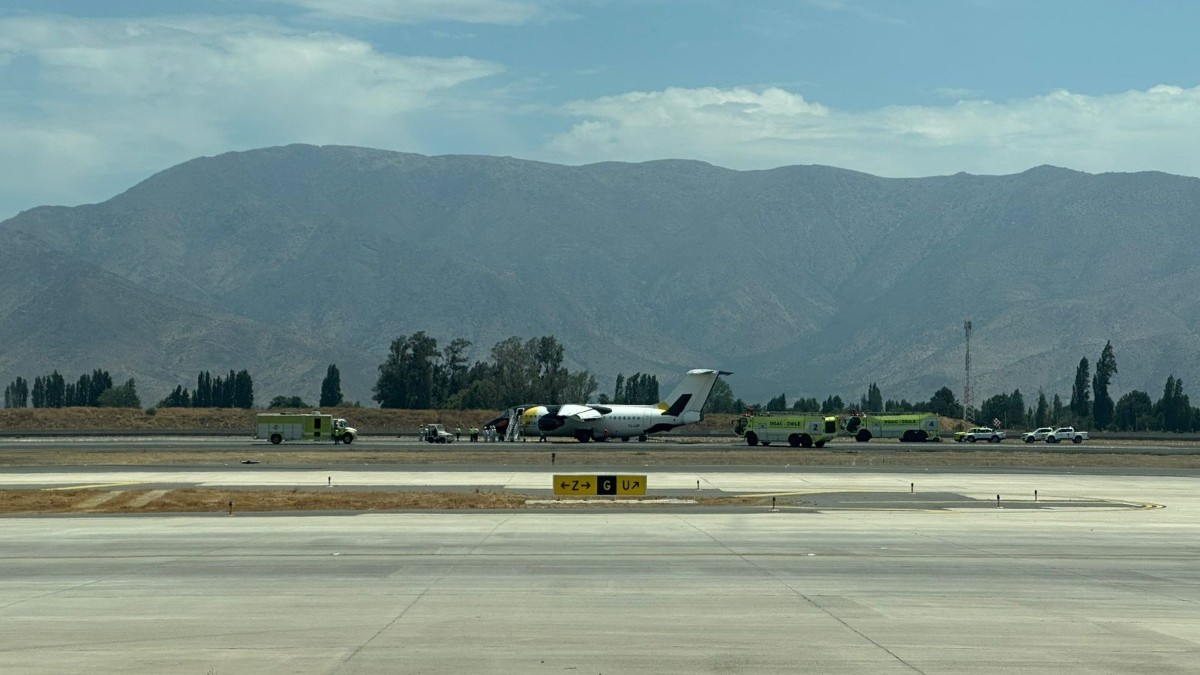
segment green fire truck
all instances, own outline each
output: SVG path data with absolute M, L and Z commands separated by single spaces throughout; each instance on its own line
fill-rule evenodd
M 940 419 L 938 415 L 925 413 L 879 414 L 856 414 L 852 413 L 839 416 L 839 430 L 859 442 L 868 442 L 873 438 L 896 438 L 903 442 L 924 442 L 929 441 L 940 442 Z
M 762 445 L 767 446 L 774 442 L 786 442 L 792 447 L 822 447 L 838 433 L 837 418 L 816 413 L 807 414 L 755 415 L 748 416 L 744 415 L 735 420 L 734 431 L 738 436 L 743 437 L 750 446 Z
M 295 440 L 352 443 L 357 437 L 357 429 L 348 426 L 345 419 L 335 417 L 315 411 L 311 413 L 259 413 L 256 418 L 255 439 L 268 440 L 273 444 Z

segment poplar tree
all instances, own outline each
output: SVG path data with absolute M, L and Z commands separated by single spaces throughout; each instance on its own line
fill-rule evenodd
M 1112 422 L 1113 418 L 1114 404 L 1108 389 L 1112 377 L 1117 371 L 1117 366 L 1111 342 L 1108 340 L 1096 365 L 1096 372 L 1092 382 L 1094 395 L 1093 412 L 1094 425 L 1099 429 L 1107 428 Z
M 1090 393 L 1090 369 L 1088 360 L 1084 356 L 1078 365 L 1069 406 L 1079 423 L 1084 423 L 1091 413 Z
M 321 384 L 321 391 L 319 405 L 320 407 L 333 406 L 337 406 L 342 403 L 343 397 L 340 385 L 340 374 L 335 364 L 330 364 L 327 370 L 327 373 Z

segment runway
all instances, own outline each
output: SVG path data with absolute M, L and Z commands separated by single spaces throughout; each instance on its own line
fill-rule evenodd
M 1200 660 L 1200 510 L 1195 476 L 988 472 L 730 470 L 650 472 L 648 482 L 665 490 L 733 493 L 876 494 L 953 494 L 984 500 L 999 494 L 1014 507 L 926 509 L 877 504 L 865 508 L 611 511 L 426 512 L 345 516 L 281 515 L 6 518 L 0 524 L 0 671 L 30 673 L 92 672 L 511 673 L 862 673 L 1193 673 Z M 338 482 L 409 487 L 415 482 L 538 490 L 549 471 L 345 471 Z M 274 475 L 281 485 L 327 478 L 312 472 L 203 471 L 144 480 L 189 480 L 227 487 L 248 476 Z M 1034 488 L 1043 497 L 1104 501 L 1098 508 L 1015 508 L 1017 500 L 1031 501 Z M 92 470 L 63 473 L 62 481 L 104 479 Z M 5 472 L 0 481 L 9 486 L 32 474 Z

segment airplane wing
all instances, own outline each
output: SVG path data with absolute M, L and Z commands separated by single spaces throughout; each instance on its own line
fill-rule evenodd
M 597 420 L 601 418 L 602 414 L 590 406 L 574 404 L 568 404 L 560 407 L 558 414 L 563 417 L 568 417 L 575 420 L 584 422 Z

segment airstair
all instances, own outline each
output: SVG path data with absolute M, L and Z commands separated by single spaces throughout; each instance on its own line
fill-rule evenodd
M 524 412 L 524 408 L 513 408 L 509 417 L 504 440 L 510 442 L 521 440 L 521 433 L 520 429 L 522 416 Z

